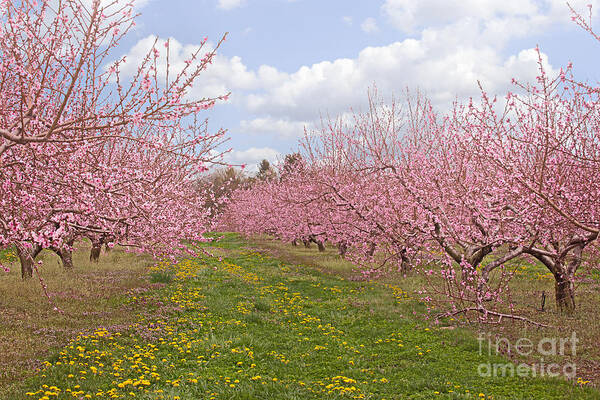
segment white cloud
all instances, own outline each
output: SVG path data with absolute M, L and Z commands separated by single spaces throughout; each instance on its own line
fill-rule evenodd
M 379 27 L 378 27 L 375 19 L 371 17 L 369 17 L 364 20 L 361 24 L 361 28 L 364 32 L 369 33 L 373 33 L 379 31 Z
M 507 0 L 503 3 L 493 2 L 489 9 L 476 4 L 476 0 L 469 0 L 466 5 L 456 4 L 458 11 L 443 6 L 441 11 L 434 11 L 436 2 L 429 0 L 418 2 L 399 0 L 388 0 L 385 6 L 404 5 L 402 17 L 410 27 L 426 23 L 427 11 L 432 11 L 432 20 L 440 26 L 423 29 L 418 37 L 406 39 L 383 46 L 365 47 L 353 58 L 342 58 L 303 66 L 294 72 L 286 75 L 269 66 L 269 76 L 277 78 L 267 82 L 257 75 L 259 90 L 253 90 L 244 96 L 246 108 L 258 116 L 267 115 L 274 120 L 295 121 L 313 121 L 322 113 L 334 116 L 354 107 L 365 106 L 367 88 L 375 83 L 383 95 L 398 94 L 408 88 L 421 89 L 439 109 L 448 110 L 454 100 L 479 96 L 478 80 L 490 94 L 502 94 L 512 89 L 511 80 L 515 78 L 533 83 L 538 72 L 537 55 L 533 49 L 524 49 L 512 54 L 504 54 L 509 35 L 524 36 L 534 28 L 518 23 L 523 17 L 538 27 L 559 19 L 556 14 L 568 19 L 568 13 L 556 11 L 562 9 L 557 0 L 543 5 L 526 1 L 518 8 L 516 0 Z M 549 74 L 555 73 L 546 56 L 542 55 Z M 461 11 L 468 15 L 457 24 L 452 17 L 460 18 Z
M 350 26 L 353 24 L 353 18 L 350 16 L 343 16 L 342 19 L 342 21 L 346 24 Z
M 318 121 L 320 114 L 335 116 L 345 112 L 351 107 L 359 108 L 366 105 L 367 89 L 375 83 L 382 95 L 401 94 L 407 87 L 423 91 L 439 109 L 447 110 L 454 100 L 479 96 L 478 80 L 490 94 L 502 94 L 512 88 L 510 79 L 514 77 L 527 82 L 533 82 L 537 73 L 537 55 L 533 49 L 525 49 L 507 55 L 504 50 L 511 37 L 523 36 L 550 23 L 569 18 L 559 0 L 541 2 L 508 0 L 502 2 L 483 0 L 480 6 L 478 0 L 448 1 L 453 7 L 430 0 L 419 2 L 404 0 L 387 0 L 383 10 L 394 24 L 405 31 L 419 30 L 419 35 L 382 46 L 365 47 L 354 58 L 341 58 L 302 66 L 289 74 L 266 64 L 254 70 L 247 68 L 241 58 L 218 55 L 194 87 L 192 94 L 196 97 L 221 95 L 233 91 L 232 101 L 250 115 L 240 122 L 241 133 L 263 134 L 278 134 L 284 137 L 300 136 L 307 121 Z M 182 68 L 188 55 L 196 49 L 198 45 L 181 43 L 171 38 L 170 43 L 170 61 L 175 70 Z M 129 73 L 135 73 L 135 67 L 154 41 L 154 37 L 150 36 L 139 41 L 128 53 Z M 276 151 L 269 148 L 254 149 L 232 153 L 232 158 L 249 160 L 260 151 Z M 549 74 L 555 73 L 546 56 L 542 55 Z M 160 60 L 165 61 L 163 41 L 159 41 Z
M 189 95 L 194 98 L 211 97 L 222 95 L 234 90 L 247 90 L 256 88 L 258 83 L 257 74 L 247 69 L 240 57 L 234 56 L 230 58 L 217 54 L 212 63 L 207 69 L 203 71 L 195 83 Z M 122 74 L 131 76 L 136 73 L 138 66 L 156 41 L 156 48 L 159 52 L 159 56 L 157 68 L 159 78 L 162 82 L 166 77 L 166 56 L 167 50 L 165 46 L 166 39 L 158 39 L 154 36 L 150 35 L 138 41 L 129 51 L 126 55 L 127 62 L 121 68 Z M 174 78 L 176 74 L 182 71 L 191 55 L 198 50 L 199 45 L 193 44 L 183 44 L 173 38 L 169 38 L 169 47 L 170 79 Z M 259 69 L 259 75 L 267 81 L 272 80 L 277 80 L 278 73 L 272 68 Z M 214 48 L 211 44 L 207 43 L 204 50 L 208 52 Z
M 272 87 L 283 84 L 285 82 L 289 79 L 289 74 L 282 72 L 278 70 L 274 67 L 266 65 L 261 65 L 258 70 L 258 78 L 260 82 L 260 86 L 263 88 L 268 87 Z
M 246 105 L 249 110 L 257 114 L 269 115 L 277 119 L 300 121 L 313 120 L 321 113 L 335 115 L 347 110 L 351 106 L 365 105 L 367 88 L 375 82 L 383 94 L 400 93 L 407 87 L 422 89 L 439 108 L 448 109 L 456 97 L 465 98 L 478 95 L 477 80 L 481 82 L 490 93 L 502 93 L 509 89 L 512 77 L 533 81 L 537 72 L 537 57 L 533 49 L 522 51 L 515 55 L 503 57 L 492 47 L 486 46 L 479 48 L 448 45 L 454 38 L 443 40 L 443 35 L 431 32 L 420 40 L 408 39 L 385 46 L 364 48 L 355 59 L 340 59 L 304 66 L 275 85 L 261 85 L 263 92 L 254 92 L 246 95 Z M 548 65 L 548 72 L 552 74 L 552 67 Z
M 570 12 L 565 0 L 446 0 L 441 2 L 434 0 L 386 0 L 382 7 L 383 12 L 394 26 L 403 32 L 411 34 L 417 33 L 425 29 L 438 29 L 450 26 L 458 26 L 466 24 L 478 24 L 481 35 L 462 38 L 471 43 L 493 38 L 495 43 L 500 39 L 505 42 L 511 38 L 520 37 L 545 30 L 552 24 L 557 23 L 570 24 Z M 577 10 L 584 10 L 586 4 L 591 3 L 595 6 L 600 4 L 599 0 L 576 0 L 568 2 Z
M 367 89 L 375 82 L 384 94 L 401 93 L 406 87 L 419 88 L 426 92 L 435 105 L 447 109 L 456 97 L 463 98 L 478 95 L 477 80 L 481 81 L 491 93 L 508 90 L 512 76 L 533 81 L 538 69 L 531 49 L 503 59 L 493 48 L 447 47 L 439 41 L 437 35 L 430 35 L 420 40 L 408 39 L 385 46 L 364 48 L 355 59 L 340 59 L 304 66 L 275 85 L 261 85 L 262 91 L 250 93 L 246 96 L 246 107 L 256 114 L 270 115 L 277 119 L 297 121 L 314 120 L 321 113 L 335 115 L 347 110 L 351 106 L 365 105 Z
M 229 10 L 240 7 L 241 6 L 245 3 L 245 0 L 218 0 L 217 7 L 224 10 Z
M 292 121 L 285 119 L 276 119 L 269 117 L 263 118 L 256 118 L 252 120 L 242 120 L 240 123 L 240 127 L 241 133 L 260 134 L 268 133 L 277 134 L 282 137 L 299 137 L 303 135 L 305 127 L 309 127 L 311 123 L 302 121 Z
M 148 4 L 151 0 L 135 0 L 134 2 L 134 6 L 139 9 L 142 8 Z
M 497 16 L 509 17 L 534 15 L 538 14 L 538 8 L 534 1 L 530 0 L 447 0 L 442 2 L 434 0 L 422 0 L 418 1 L 406 0 L 387 0 L 381 8 L 396 27 L 405 32 L 412 33 L 416 28 L 425 27 L 439 27 L 463 19 L 489 20 Z
M 264 159 L 266 159 L 273 164 L 277 160 L 281 153 L 276 150 L 269 147 L 260 148 L 252 147 L 246 150 L 235 150 L 230 152 L 225 155 L 226 162 L 237 165 L 244 164 L 247 166 L 248 170 L 253 171 L 257 169 L 257 164 Z

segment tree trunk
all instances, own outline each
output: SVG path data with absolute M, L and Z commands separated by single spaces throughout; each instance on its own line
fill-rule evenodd
M 401 259 L 400 271 L 403 275 L 409 272 L 411 268 L 410 261 L 411 261 L 407 255 L 406 254 L 406 249 L 404 249 L 400 251 Z
M 535 249 L 528 249 L 528 253 L 532 255 L 544 264 L 553 275 L 555 279 L 555 294 L 557 309 L 561 312 L 570 313 L 574 311 L 576 307 L 575 300 L 574 278 L 581 263 L 584 248 L 598 238 L 598 234 L 594 233 L 584 237 L 574 237 L 565 244 L 553 244 L 554 249 L 561 257 L 550 257 Z
M 348 245 L 344 242 L 342 242 L 338 244 L 339 255 L 342 257 L 344 257 L 347 252 L 348 249 Z
M 560 312 L 571 313 L 575 310 L 575 296 L 574 287 L 572 279 L 565 274 L 555 274 L 555 292 L 557 308 Z
M 63 248 L 60 255 L 62 263 L 63 263 L 63 267 L 68 270 L 73 270 L 72 251 L 70 250 L 65 249 L 67 248 Z
M 579 261 L 575 259 L 571 260 L 571 264 L 565 265 L 564 260 L 551 259 L 550 257 L 541 256 L 537 258 L 550 270 L 554 277 L 555 281 L 555 299 L 558 312 L 572 313 L 575 309 L 575 295 L 573 281 L 574 275 Z M 569 273 L 569 268 L 572 268 L 571 273 Z
M 290 243 L 294 246 L 297 246 L 298 244 L 296 239 L 295 239 Z
M 105 252 L 108 253 L 111 251 L 112 248 L 113 247 L 108 245 L 115 242 L 115 237 L 111 235 L 107 235 L 102 237 L 101 241 L 104 245 Z
M 55 252 L 60 258 L 63 265 L 63 268 L 67 270 L 73 270 L 72 251 L 66 248 L 65 247 L 61 248 L 52 247 L 51 250 Z
M 102 247 L 102 243 L 101 241 L 97 239 L 93 239 L 92 242 L 92 247 L 90 253 L 90 261 L 96 263 L 100 260 L 99 259 Z
M 317 244 L 319 252 L 323 252 L 325 251 L 325 247 L 323 242 L 321 241 L 315 240 L 316 245 Z
M 40 247 L 36 245 L 31 249 L 28 248 L 21 244 L 17 244 L 16 247 L 17 254 L 20 260 L 22 277 L 24 280 L 33 276 L 34 261 L 36 256 L 40 253 L 41 249 Z
M 325 247 L 323 241 L 317 240 L 315 235 L 311 235 L 308 240 L 309 244 L 310 242 L 314 242 L 316 244 L 317 244 L 319 252 L 323 252 L 325 251 Z
M 369 249 L 367 254 L 371 257 L 373 256 L 376 248 L 376 244 L 374 243 L 370 243 Z
M 310 248 L 310 241 L 306 240 L 303 240 L 304 247 L 306 248 Z
M 21 268 L 22 279 L 24 280 L 33 276 L 33 266 L 34 260 L 31 253 L 28 249 L 22 248 L 20 246 L 16 246 L 17 250 L 17 254 L 20 260 Z

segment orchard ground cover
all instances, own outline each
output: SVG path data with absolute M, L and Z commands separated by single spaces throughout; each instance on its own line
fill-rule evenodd
M 586 385 L 600 386 L 600 316 L 597 311 L 600 304 L 600 278 L 594 269 L 585 276 L 582 270 L 577 289 L 577 295 L 580 300 L 578 307 L 571 315 L 558 312 L 552 297 L 554 289 L 554 279 L 543 265 L 520 260 L 511 264 L 511 269 L 515 270 L 518 279 L 512 279 L 510 286 L 511 298 L 514 313 L 550 326 L 542 329 L 531 325 L 513 321 L 504 321 L 500 324 L 473 324 L 460 317 L 443 319 L 442 324 L 448 329 L 462 327 L 474 331 L 473 335 L 491 336 L 504 339 L 513 344 L 523 337 L 537 343 L 544 338 L 560 338 L 576 333 L 578 340 L 576 355 L 543 356 L 546 362 L 555 362 L 562 365 L 573 361 L 577 366 L 577 381 Z M 318 252 L 316 247 L 293 246 L 266 235 L 255 235 L 252 240 L 256 247 L 289 262 L 310 265 L 328 274 L 334 274 L 351 280 L 361 275 L 355 265 L 339 256 L 336 249 L 331 246 L 326 246 L 326 252 Z M 444 284 L 441 279 L 435 279 L 436 275 L 425 280 L 423 275 L 412 273 L 405 276 L 399 273 L 391 273 L 377 280 L 382 284 L 402 290 L 405 295 L 415 301 L 421 297 L 419 291 L 426 287 Z M 528 357 L 522 357 L 514 352 L 509 353 L 502 347 L 501 353 L 517 362 L 535 363 L 539 361 L 540 355 L 535 353 Z M 509 313 L 511 309 L 505 304 L 502 311 Z M 546 303 L 542 312 L 542 302 Z M 430 315 L 436 315 L 434 310 Z
M 237 235 L 228 234 L 210 250 L 223 257 L 182 260 L 176 264 L 162 263 L 152 268 L 148 277 L 155 287 L 132 291 L 115 302 L 114 308 L 136 320 L 126 327 L 101 325 L 78 336 L 47 359 L 43 369 L 3 395 L 5 399 L 104 398 L 173 399 L 283 399 L 362 398 L 377 399 L 420 398 L 481 399 L 545 399 L 598 398 L 599 392 L 558 379 L 496 377 L 484 378 L 477 375 L 477 366 L 483 362 L 507 362 L 504 358 L 479 354 L 477 341 L 471 332 L 461 329 L 442 329 L 412 316 L 418 303 L 397 286 L 375 282 L 358 282 L 345 279 L 309 266 L 287 263 L 254 250 Z
M 44 251 L 39 258 L 44 262 L 40 272 L 48 291 L 52 304 L 46 298 L 36 275 L 33 280 L 21 281 L 18 260 L 11 249 L 0 250 L 0 259 L 7 265 L 12 262 L 10 273 L 1 272 L 0 277 L 0 382 L 0 399 L 4 399 L 6 390 L 31 374 L 47 356 L 55 352 L 79 333 L 94 330 L 100 323 L 106 326 L 125 327 L 134 321 L 135 314 L 124 313 L 116 306 L 122 303 L 129 290 L 147 290 L 152 285 L 145 276 L 148 267 L 154 264 L 151 257 L 130 254 L 117 247 L 110 252 L 102 255 L 98 263 L 89 263 L 90 242 L 78 243 L 73 256 L 75 268 L 70 271 L 65 271 L 56 255 L 49 251 Z M 52 310 L 57 305 L 63 313 Z

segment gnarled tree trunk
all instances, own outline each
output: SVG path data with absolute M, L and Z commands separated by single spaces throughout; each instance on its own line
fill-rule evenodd
M 60 248 L 56 247 L 51 247 L 51 250 L 57 254 L 60 258 L 64 269 L 68 270 L 72 270 L 73 268 L 72 254 L 72 250 L 69 249 L 65 247 Z
M 111 235 L 106 235 L 101 238 L 101 240 L 104 245 L 104 249 L 106 253 L 110 252 L 112 248 L 112 246 L 113 245 L 109 246 L 110 243 L 114 244 L 115 240 L 115 237 Z
M 41 248 L 39 245 L 35 245 L 31 248 L 26 247 L 23 243 L 18 243 L 15 247 L 20 261 L 22 278 L 23 279 L 31 278 L 33 275 L 34 262 L 36 256 L 41 252 Z
M 325 251 L 325 247 L 323 241 L 315 240 L 316 245 L 317 244 L 319 252 L 323 252 Z
M 73 268 L 72 254 L 72 250 L 75 239 L 72 238 L 65 241 L 65 245 L 61 247 L 51 247 L 50 249 L 57 254 L 60 258 L 64 269 L 68 270 L 72 270 Z
M 573 312 L 576 308 L 575 297 L 574 279 L 577 270 L 581 264 L 583 251 L 586 246 L 597 238 L 598 234 L 592 234 L 585 237 L 580 237 L 576 236 L 564 244 L 557 243 L 553 243 L 554 250 L 556 256 L 547 255 L 549 253 L 536 249 L 528 249 L 528 253 L 532 255 L 545 265 L 555 278 L 555 297 L 557 308 L 560 312 L 569 313 Z
M 317 244 L 319 252 L 323 252 L 325 251 L 325 247 L 323 241 L 318 240 L 314 235 L 309 238 L 309 242 L 313 242 L 316 244 Z
M 560 312 L 568 313 L 572 313 L 575 309 L 575 292 L 572 278 L 563 274 L 554 274 L 555 280 L 555 291 L 556 301 L 557 307 Z
M 405 274 L 409 272 L 411 268 L 411 261 L 409 257 L 408 258 L 406 249 L 402 249 L 400 252 L 401 259 L 400 270 L 401 273 Z

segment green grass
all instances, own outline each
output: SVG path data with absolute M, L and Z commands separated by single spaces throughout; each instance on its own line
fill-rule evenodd
M 129 313 L 138 313 L 136 321 L 124 329 L 101 328 L 77 337 L 48 360 L 44 369 L 7 394 L 2 399 L 87 398 L 185 399 L 327 399 L 353 398 L 376 399 L 599 399 L 600 394 L 589 387 L 580 387 L 560 379 L 501 377 L 480 377 L 477 367 L 483 363 L 507 363 L 504 358 L 480 354 L 477 340 L 471 331 L 459 328 L 451 330 L 433 326 L 413 315 L 417 303 L 397 287 L 374 282 L 350 281 L 308 266 L 292 264 L 243 248 L 247 243 L 237 235 L 227 234 L 216 246 L 229 251 L 221 261 L 213 258 L 184 260 L 176 265 L 160 264 L 150 273 L 173 278 L 169 284 L 122 298 L 114 307 Z
M 25 281 L 21 280 L 19 265 L 10 249 L 2 252 L 4 259 L 8 259 L 11 270 L 8 274 L 0 270 L 0 399 L 5 399 L 7 391 L 27 377 L 31 376 L 48 355 L 55 354 L 70 340 L 82 332 L 91 331 L 101 325 L 120 329 L 134 321 L 143 309 L 125 311 L 121 308 L 130 290 L 141 291 L 153 286 L 146 275 L 148 267 L 154 264 L 150 257 L 126 253 L 118 248 L 101 256 L 98 263 L 89 263 L 89 242 L 78 243 L 73 258 L 75 268 L 71 271 L 64 271 L 57 256 L 45 250 L 39 258 L 44 262 L 40 271 L 52 303 L 47 299 L 37 276 Z M 62 313 L 52 310 L 55 305 Z
M 461 317 L 443 321 L 451 327 L 463 327 L 472 331 L 474 335 L 483 334 L 507 339 L 513 344 L 521 338 L 529 339 L 534 343 L 538 343 L 545 338 L 564 338 L 576 333 L 578 341 L 576 355 L 544 357 L 545 361 L 563 365 L 573 362 L 577 364 L 577 379 L 589 385 L 600 386 L 600 316 L 597 310 L 600 306 L 600 294 L 597 270 L 581 269 L 576 291 L 577 308 L 573 314 L 563 314 L 558 311 L 554 299 L 554 279 L 545 267 L 536 261 L 520 259 L 512 262 L 510 268 L 516 271 L 515 276 L 510 283 L 510 300 L 514 309 L 509 308 L 509 302 L 495 306 L 502 312 L 522 316 L 550 326 L 543 329 L 535 326 L 504 319 L 501 324 L 477 324 L 472 322 L 475 318 L 471 315 L 471 322 Z M 311 265 L 323 272 L 351 279 L 360 278 L 354 265 L 338 256 L 334 248 L 328 245 L 325 253 L 318 252 L 316 248 L 306 249 L 302 246 L 295 247 L 288 243 L 284 243 L 268 236 L 252 236 L 252 245 L 291 263 Z M 391 285 L 400 289 L 414 299 L 420 298 L 420 290 L 442 287 L 444 283 L 438 274 L 425 279 L 423 274 L 413 272 L 405 276 L 398 273 L 390 273 L 378 279 L 379 283 Z M 534 353 L 530 356 L 520 356 L 514 352 L 508 355 L 516 362 L 536 363 L 541 361 L 539 354 Z M 434 313 L 444 310 L 447 305 L 446 297 L 438 297 Z M 415 301 L 410 305 L 417 313 L 426 314 L 422 305 Z M 543 292 L 546 297 L 544 312 L 540 311 Z
M 150 282 L 155 283 L 163 283 L 167 284 L 172 282 L 174 278 L 174 274 L 172 272 L 168 271 L 156 271 L 151 273 L 150 274 Z
M 0 248 L 0 263 L 5 263 L 9 264 L 16 261 L 18 259 L 13 249 L 9 248 Z

